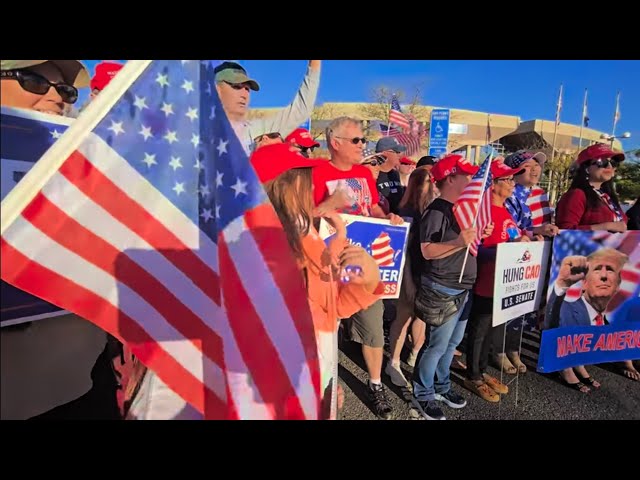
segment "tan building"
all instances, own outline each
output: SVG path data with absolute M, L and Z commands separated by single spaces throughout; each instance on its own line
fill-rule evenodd
M 490 127 L 490 143 L 495 144 L 498 150 L 510 152 L 522 148 L 534 148 L 542 150 L 550 156 L 555 134 L 556 153 L 577 153 L 580 141 L 580 126 L 563 123 L 559 123 L 556 134 L 554 120 L 533 120 L 523 121 L 517 116 L 458 109 L 450 109 L 450 123 L 449 150 L 464 154 L 471 162 L 480 157 L 480 149 L 487 144 L 487 123 Z M 357 103 L 326 103 L 314 109 L 312 120 L 312 133 L 322 144 L 324 128 L 331 120 L 339 116 L 345 115 L 364 120 L 367 127 L 369 121 L 376 120 L 386 123 L 383 107 L 377 104 Z M 604 133 L 588 128 L 582 128 L 582 148 L 592 143 L 606 141 L 601 138 Z M 414 107 L 413 113 L 419 121 L 425 122 L 428 126 L 432 109 L 440 107 L 418 105 Z M 251 112 L 251 117 L 259 117 L 278 109 L 268 109 L 256 109 Z M 423 143 L 423 149 L 417 157 L 427 154 L 428 134 Z M 379 132 L 371 131 L 366 133 L 373 141 L 379 136 Z M 618 140 L 614 140 L 614 148 L 622 151 L 622 145 Z

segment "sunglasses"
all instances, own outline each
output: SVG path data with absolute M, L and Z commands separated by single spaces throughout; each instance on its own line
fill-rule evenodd
M 55 83 L 51 82 L 46 78 L 36 73 L 26 70 L 9 70 L 0 72 L 0 78 L 7 79 L 17 80 L 20 85 L 24 90 L 37 95 L 45 95 L 53 86 L 62 99 L 64 103 L 71 104 L 75 103 L 78 98 L 78 91 L 74 86 L 63 83 Z
M 592 160 L 589 164 L 589 166 L 594 166 L 594 165 L 598 168 L 607 168 L 610 166 L 617 169 L 621 162 L 619 160 L 609 159 L 595 159 L 597 160 Z
M 280 133 L 276 132 L 271 132 L 273 133 L 267 133 L 259 136 L 254 139 L 254 142 L 258 142 L 261 141 L 264 136 L 268 137 L 270 139 L 281 139 L 282 141 L 282 137 Z
M 250 87 L 246 84 L 237 84 L 226 82 L 224 82 L 233 88 L 234 90 L 238 90 L 245 89 L 247 92 L 250 91 Z
M 316 147 L 315 146 L 309 147 L 305 147 L 295 144 L 294 146 L 300 149 L 301 153 L 306 154 L 308 154 L 308 152 L 312 152 L 314 151 Z
M 360 142 L 366 145 L 367 141 L 366 137 L 361 137 L 363 138 L 357 137 L 351 138 L 336 136 L 334 138 L 349 140 L 354 145 L 359 143 Z

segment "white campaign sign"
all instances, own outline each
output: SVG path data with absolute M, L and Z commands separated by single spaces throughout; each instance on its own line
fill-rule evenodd
M 494 283 L 493 326 L 497 326 L 524 315 L 535 311 L 539 308 L 545 283 L 548 261 L 552 242 L 532 242 L 502 243 L 497 246 L 496 266 Z

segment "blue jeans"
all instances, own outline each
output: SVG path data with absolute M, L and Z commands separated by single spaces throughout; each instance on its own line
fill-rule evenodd
M 429 326 L 429 337 L 428 344 L 423 352 L 419 362 L 414 369 L 412 381 L 414 395 L 417 400 L 424 401 L 435 400 L 436 393 L 441 395 L 447 393 L 451 388 L 450 373 L 450 367 L 455 349 L 462 341 L 467 323 L 469 308 L 465 308 L 468 303 L 470 307 L 470 296 L 468 293 L 459 310 L 454 314 L 443 324 L 437 327 Z M 455 289 L 443 286 L 423 277 L 422 283 L 440 292 L 451 295 L 456 295 L 466 291 L 463 289 Z

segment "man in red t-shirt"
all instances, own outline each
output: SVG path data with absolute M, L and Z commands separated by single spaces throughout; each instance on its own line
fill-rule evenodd
M 370 170 L 361 164 L 366 140 L 359 120 L 348 117 L 340 117 L 333 120 L 326 129 L 326 137 L 327 147 L 330 153 L 330 161 L 313 169 L 312 173 L 316 216 L 335 210 L 346 214 L 387 218 L 394 224 L 403 224 L 403 219 L 393 214 L 385 214 L 379 204 L 379 196 L 376 183 Z M 351 340 L 362 344 L 362 350 L 369 377 L 369 387 L 367 392 L 374 412 L 380 418 L 389 419 L 392 410 L 381 381 L 384 342 L 383 319 L 383 303 L 380 299 L 370 307 L 355 314 L 346 325 L 348 329 Z

